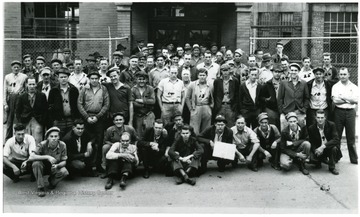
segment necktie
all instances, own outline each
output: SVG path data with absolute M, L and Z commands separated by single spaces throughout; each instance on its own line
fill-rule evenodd
M 292 140 L 295 140 L 296 138 L 296 133 L 294 131 L 292 134 Z
M 32 108 L 34 105 L 34 96 L 33 96 L 31 97 L 30 98 L 30 104 Z

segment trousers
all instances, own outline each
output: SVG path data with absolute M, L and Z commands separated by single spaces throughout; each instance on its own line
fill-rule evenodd
M 33 172 L 36 179 L 38 188 L 43 188 L 45 187 L 44 180 L 44 176 L 46 175 L 50 175 L 49 178 L 49 183 L 55 186 L 63 179 L 67 176 L 69 175 L 69 174 L 68 170 L 64 167 L 57 169 L 54 171 L 51 170 L 51 166 L 50 162 L 46 161 L 34 161 L 32 165 Z

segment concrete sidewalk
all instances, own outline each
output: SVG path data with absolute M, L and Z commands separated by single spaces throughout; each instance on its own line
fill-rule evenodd
M 126 190 L 120 190 L 118 180 L 114 185 L 112 189 L 108 191 L 104 190 L 106 179 L 94 178 L 77 178 L 71 181 L 66 180 L 60 183 L 57 188 L 42 199 L 33 193 L 36 189 L 36 183 L 30 182 L 28 176 L 18 183 L 14 184 L 11 180 L 4 176 L 4 190 L 3 195 L 5 212 L 115 212 L 119 213 L 134 212 L 161 213 L 165 212 L 178 213 L 285 213 L 316 213 L 343 214 L 358 213 L 358 166 L 350 164 L 346 144 L 342 143 L 342 151 L 344 156 L 337 165 L 340 175 L 332 175 L 324 163 L 322 169 L 316 169 L 309 165 L 308 166 L 311 175 L 305 176 L 295 166 L 290 172 L 276 171 L 267 163 L 257 172 L 252 172 L 242 165 L 235 169 L 231 168 L 222 173 L 218 172 L 214 161 L 209 162 L 210 171 L 198 178 L 195 186 L 184 184 L 177 186 L 172 177 L 168 177 L 158 174 L 154 174 L 147 180 L 142 178 L 140 170 L 138 176 L 130 180 Z

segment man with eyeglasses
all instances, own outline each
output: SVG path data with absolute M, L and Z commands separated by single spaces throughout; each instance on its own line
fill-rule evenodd
M 60 130 L 60 138 L 62 139 L 65 134 L 71 130 L 73 123 L 74 119 L 80 118 L 80 114 L 78 110 L 77 103 L 79 92 L 77 88 L 69 82 L 69 78 L 70 74 L 69 70 L 66 68 L 61 68 L 57 73 L 59 80 L 59 85 L 50 90 L 48 103 L 49 107 L 49 121 L 52 126 L 57 126 Z
M 21 65 L 22 65 L 20 61 L 14 60 L 16 61 L 12 61 L 11 66 L 12 72 L 4 76 L 4 95 L 3 102 L 4 114 L 6 121 L 6 132 L 5 141 L 13 136 L 13 124 L 16 123 L 15 111 L 17 98 L 21 94 L 25 91 L 25 83 L 27 75 L 21 72 Z
M 311 80 L 315 77 L 313 72 L 310 66 L 311 66 L 311 59 L 308 57 L 303 57 L 302 61 L 303 65 L 299 73 L 299 77 L 300 79 L 306 81 L 304 82 L 309 82 Z
M 329 171 L 333 174 L 338 176 L 339 172 L 335 167 L 335 163 L 340 159 L 342 155 L 340 149 L 340 140 L 336 128 L 335 124 L 332 122 L 327 120 L 325 114 L 324 110 L 320 109 L 316 111 L 316 123 L 309 127 L 309 141 L 311 144 L 311 161 L 316 164 L 316 168 L 322 168 L 321 164 L 323 161 L 328 162 Z
M 358 103 L 359 93 L 358 87 L 349 80 L 350 74 L 347 67 L 342 67 L 339 71 L 339 75 L 340 81 L 335 84 L 332 88 L 332 100 L 335 105 L 334 114 L 334 118 L 338 133 L 339 137 L 342 137 L 343 129 L 345 128 L 347 144 L 351 164 L 358 164 L 358 158 L 356 148 L 355 140 L 355 136 L 356 110 L 355 109 Z
M 238 110 L 238 98 L 236 93 L 240 92 L 239 91 L 239 81 L 231 76 L 230 75 L 230 67 L 227 63 L 220 66 L 220 78 L 215 79 L 214 84 L 214 89 L 213 93 L 214 101 L 214 105 L 213 116 L 220 114 L 224 115 L 227 121 L 227 126 L 230 127 L 234 126 Z
M 331 63 L 332 59 L 331 58 L 331 54 L 326 52 L 327 53 L 323 53 L 323 67 L 322 67 L 325 71 L 325 80 L 329 80 L 332 85 L 333 85 L 339 81 L 338 72 L 338 71 Z
M 303 126 L 307 123 L 305 123 L 307 109 L 309 108 L 309 97 L 310 99 L 308 87 L 305 81 L 301 81 L 298 76 L 298 74 L 301 68 L 297 63 L 291 63 L 290 66 L 290 81 L 284 81 L 280 83 L 278 95 L 278 105 L 280 116 L 281 130 L 285 129 L 288 123 L 286 121 L 285 116 L 290 112 L 294 112 L 297 114 L 297 118 L 300 125 Z
M 170 77 L 164 79 L 159 82 L 157 92 L 157 97 L 159 106 L 161 110 L 161 117 L 165 125 L 171 122 L 171 117 L 177 112 L 182 112 L 184 106 L 185 100 L 185 90 L 184 86 L 183 81 L 177 78 L 178 68 L 175 66 L 170 66 Z
M 273 78 L 264 84 L 261 90 L 260 95 L 260 101 L 262 105 L 264 110 L 267 114 L 268 116 L 268 120 L 270 124 L 274 124 L 279 130 L 280 128 L 280 116 L 277 103 L 278 95 L 279 88 L 281 80 L 281 75 L 283 71 L 282 67 L 278 64 L 276 65 L 275 65 L 272 72 L 273 72 Z
M 308 110 L 307 111 L 307 117 L 306 122 L 308 127 L 316 123 L 315 121 L 316 119 L 316 111 L 320 109 L 323 110 L 326 118 L 329 119 L 332 106 L 331 94 L 331 90 L 332 86 L 329 82 L 329 81 L 324 80 L 324 69 L 319 67 L 314 69 L 313 68 L 313 73 L 315 76 L 315 78 L 308 82 L 308 86 L 310 97 L 310 106 Z

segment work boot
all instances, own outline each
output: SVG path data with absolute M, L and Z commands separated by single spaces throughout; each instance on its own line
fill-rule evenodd
M 122 175 L 120 182 L 120 185 L 119 186 L 123 189 L 126 187 L 127 183 L 126 184 L 127 178 L 127 176 L 126 175 Z
M 53 185 L 50 180 L 50 176 L 48 179 L 49 185 L 48 184 L 48 189 L 52 190 L 56 188 L 56 185 Z
M 12 180 L 14 182 L 12 183 L 16 183 L 20 181 L 20 177 L 15 175 Z
M 185 182 L 193 186 L 196 184 L 196 181 L 192 179 L 188 178 L 184 180 L 186 181 Z
M 108 178 L 107 183 L 106 181 L 105 189 L 108 190 L 112 188 L 113 184 L 113 179 L 112 178 Z
M 143 178 L 148 179 L 150 176 L 150 172 L 148 168 L 147 167 L 144 171 Z
M 281 169 L 281 167 L 280 166 L 275 164 L 271 164 L 271 167 L 276 170 L 280 171 Z
M 249 169 L 255 172 L 258 172 L 258 168 L 255 166 L 253 166 L 249 164 L 248 167 Z
M 178 186 L 179 185 L 183 183 L 184 183 L 184 182 L 183 178 L 180 177 L 176 175 L 174 176 L 175 182 Z
M 333 169 L 329 169 L 330 172 L 335 175 L 339 175 L 339 173 L 337 169 L 335 168 L 331 168 Z
M 44 197 L 46 194 L 45 190 L 43 189 L 45 188 L 38 188 L 37 195 L 38 193 L 38 197 Z
M 304 162 L 300 162 L 299 169 L 304 175 L 309 175 L 309 171 L 305 168 L 305 163 Z

